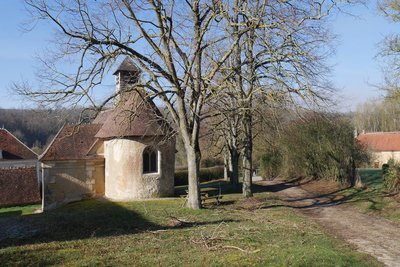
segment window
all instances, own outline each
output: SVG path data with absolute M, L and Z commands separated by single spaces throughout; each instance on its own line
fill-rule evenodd
M 143 173 L 157 173 L 158 171 L 158 151 L 154 149 L 150 148 L 146 148 L 143 153 Z

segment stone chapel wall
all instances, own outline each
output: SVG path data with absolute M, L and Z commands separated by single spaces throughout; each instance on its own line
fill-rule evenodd
M 145 137 L 143 138 L 124 138 L 105 141 L 105 145 L 104 156 L 106 160 L 105 167 L 105 196 L 113 200 L 125 200 L 155 198 L 173 196 L 174 192 L 174 176 L 175 154 L 175 140 L 169 140 L 163 143 L 153 137 Z M 149 146 L 155 148 L 158 152 L 158 173 L 143 173 L 143 151 Z

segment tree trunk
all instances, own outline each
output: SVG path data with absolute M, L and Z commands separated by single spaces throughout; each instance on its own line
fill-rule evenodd
M 239 183 L 239 153 L 236 151 L 238 150 L 232 149 L 234 150 L 230 150 L 230 164 L 229 162 L 230 168 L 230 181 L 232 185 L 237 186 Z
M 201 155 L 200 151 L 199 142 L 200 116 L 202 103 L 201 97 L 202 83 L 202 52 L 200 48 L 194 57 L 194 75 L 192 93 L 192 98 L 189 102 L 190 106 L 190 110 L 193 122 L 190 126 L 189 122 L 185 125 L 189 126 L 191 134 L 188 138 L 184 139 L 187 156 L 188 166 L 188 198 L 187 207 L 194 209 L 201 209 L 201 201 L 199 181 L 199 176 Z M 194 16 L 194 39 L 193 41 L 194 47 L 201 47 L 201 18 L 199 6 L 200 6 L 199 1 L 193 1 L 192 5 L 192 9 Z M 188 131 L 187 127 L 184 131 Z
M 244 106 L 242 107 L 244 108 L 242 120 L 244 136 L 243 170 L 244 172 L 243 179 L 243 186 L 242 193 L 245 198 L 252 197 L 252 146 L 253 142 L 252 129 L 252 104 L 253 106 L 252 100 L 255 89 L 256 80 L 255 79 L 256 75 L 255 68 L 256 70 L 255 63 L 254 46 L 255 34 L 255 30 L 253 29 L 246 34 L 246 50 L 245 55 L 248 62 L 248 66 L 246 74 L 248 81 L 248 85 L 246 91 L 242 97 Z
M 187 207 L 194 209 L 200 209 L 201 207 L 200 189 L 199 182 L 200 159 L 200 151 L 196 151 L 196 149 L 191 146 L 186 146 L 187 159 L 188 169 L 188 196 Z
M 248 198 L 253 196 L 252 191 L 251 184 L 252 186 L 252 118 L 251 111 L 247 110 L 245 113 L 243 121 L 244 125 L 244 131 L 245 135 L 244 140 L 243 166 L 243 187 L 242 192 L 244 197 Z
M 230 179 L 229 170 L 230 172 L 229 166 L 228 157 L 227 153 L 224 153 L 224 180 L 227 181 Z
M 351 167 L 351 173 L 350 182 L 352 187 L 359 188 L 363 188 L 364 186 L 363 182 L 362 181 L 361 177 L 356 167 L 355 162 L 356 161 L 352 160 Z

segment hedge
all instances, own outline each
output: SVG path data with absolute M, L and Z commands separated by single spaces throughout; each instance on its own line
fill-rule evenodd
M 214 166 L 216 167 L 202 168 L 200 170 L 200 182 L 205 182 L 220 179 L 224 177 L 224 167 L 222 166 Z M 176 170 L 175 173 L 175 186 L 186 185 L 188 185 L 188 173 L 187 169 L 183 170 Z

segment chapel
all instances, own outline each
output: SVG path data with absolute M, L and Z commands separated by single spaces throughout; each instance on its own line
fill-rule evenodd
M 137 86 L 141 72 L 127 56 L 115 71 L 117 96 L 113 108 L 100 112 L 91 124 L 68 125 L 63 126 L 39 159 L 42 168 L 43 210 L 48 210 L 69 202 L 98 197 L 104 197 L 111 200 L 120 201 L 165 197 L 172 196 L 174 191 L 175 139 L 171 134 L 171 129 L 162 114 L 148 94 Z

